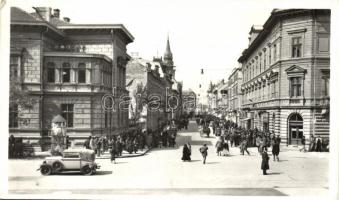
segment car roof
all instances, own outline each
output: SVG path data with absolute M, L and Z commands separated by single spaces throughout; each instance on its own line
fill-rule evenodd
M 87 149 L 68 149 L 64 150 L 64 153 L 85 153 L 92 154 L 95 152 L 93 150 Z

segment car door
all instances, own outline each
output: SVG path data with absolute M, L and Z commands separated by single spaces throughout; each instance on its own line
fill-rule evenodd
M 80 158 L 79 153 L 65 153 L 62 159 L 62 163 L 63 163 L 65 169 L 80 169 Z

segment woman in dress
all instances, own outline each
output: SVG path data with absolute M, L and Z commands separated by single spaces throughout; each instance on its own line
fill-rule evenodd
M 188 146 L 187 145 L 186 143 L 183 148 L 183 152 L 182 159 L 184 161 L 190 161 L 191 160 L 190 155 L 190 151 Z

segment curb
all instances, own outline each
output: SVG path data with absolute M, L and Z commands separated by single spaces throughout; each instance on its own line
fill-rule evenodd
M 151 150 L 153 148 L 149 149 L 148 149 L 144 152 L 140 154 L 135 155 L 131 154 L 133 155 L 128 155 L 116 157 L 117 158 L 129 158 L 143 156 Z M 110 159 L 110 157 L 96 157 L 96 159 Z

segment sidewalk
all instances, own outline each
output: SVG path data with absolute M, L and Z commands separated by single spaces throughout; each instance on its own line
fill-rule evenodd
M 130 154 L 128 153 L 129 152 L 123 151 L 122 156 L 116 157 L 119 158 L 127 158 L 141 156 L 145 155 L 145 154 L 151 150 L 146 148 L 142 151 L 138 150 L 138 151 L 139 152 Z M 34 155 L 31 157 L 23 158 L 25 159 L 29 159 L 33 158 L 40 159 L 44 159 L 46 157 L 52 156 L 50 152 L 48 151 L 45 151 L 41 152 L 34 152 Z M 110 153 L 108 152 L 103 153 L 100 157 L 96 155 L 96 159 L 110 159 Z

